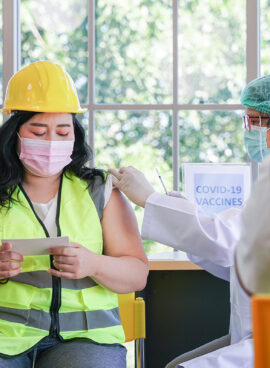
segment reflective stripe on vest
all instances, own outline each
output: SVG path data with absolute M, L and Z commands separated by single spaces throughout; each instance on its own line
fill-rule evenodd
M 119 312 L 118 308 L 114 308 L 108 311 L 104 310 L 100 310 L 81 312 L 60 313 L 59 317 L 60 327 L 61 331 L 78 331 L 110 327 L 119 325 Z M 34 309 L 28 310 L 0 307 L 0 319 L 2 319 L 11 322 L 26 324 L 31 327 L 46 330 L 50 327 L 51 319 L 50 313 L 47 313 L 43 311 Z
M 87 338 L 100 343 L 120 343 L 124 341 L 124 334 L 119 315 L 117 294 L 98 284 L 89 277 L 78 280 L 61 279 L 48 275 L 47 270 L 51 267 L 50 256 L 27 256 L 22 264 L 22 272 L 4 284 L 0 284 L 0 354 L 12 356 L 22 353 L 28 349 L 51 332 L 55 331 L 61 339 Z M 98 185 L 91 186 L 95 188 L 95 204 L 89 194 L 86 181 L 69 174 L 67 179 L 64 174 L 58 195 L 58 203 L 56 223 L 58 228 L 58 236 L 69 236 L 70 241 L 81 244 L 93 252 L 101 255 L 103 250 L 102 231 L 100 220 L 101 214 L 97 212 L 98 198 L 103 198 L 98 192 Z M 47 230 L 35 213 L 26 194 L 18 188 L 13 197 L 21 201 L 13 203 L 9 211 L 1 207 L 0 212 L 0 238 L 36 238 L 48 236 Z M 12 343 L 7 344 L 6 338 L 12 338 Z
M 34 272 L 25 272 L 18 275 L 12 278 L 12 281 L 14 281 L 34 286 L 38 288 L 52 288 L 52 277 L 48 272 L 44 271 L 36 271 Z M 98 285 L 91 277 L 86 277 L 81 279 L 67 279 L 61 278 L 61 284 L 62 288 L 72 289 L 75 290 L 79 290 L 92 287 Z

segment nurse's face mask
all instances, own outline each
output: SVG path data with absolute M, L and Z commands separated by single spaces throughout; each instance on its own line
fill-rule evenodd
M 19 133 L 18 135 L 21 142 L 21 151 L 19 157 L 26 169 L 33 174 L 37 176 L 44 177 L 48 177 L 56 174 L 60 172 L 67 165 L 72 161 L 71 158 L 72 152 L 73 152 L 74 140 L 64 141 L 58 140 L 60 141 L 45 140 L 25 138 L 19 136 Z
M 251 117 L 248 115 L 243 116 L 245 130 L 244 133 L 244 143 L 249 156 L 253 160 L 258 162 L 262 161 L 264 157 L 270 153 L 270 148 L 267 147 L 267 131 L 270 130 L 270 125 L 268 128 L 269 120 L 270 122 L 270 117 L 263 117 L 259 116 L 255 117 Z

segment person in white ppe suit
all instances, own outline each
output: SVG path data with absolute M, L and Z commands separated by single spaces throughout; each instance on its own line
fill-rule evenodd
M 253 191 L 253 194 L 247 202 L 242 215 L 243 227 L 243 231 L 239 242 L 236 247 L 235 262 L 237 274 L 241 285 L 248 295 L 263 293 L 270 293 L 270 206 L 270 154 L 264 161 L 260 170 L 260 175 Z
M 132 167 L 124 167 L 118 171 L 114 169 L 109 170 L 114 176 L 114 185 L 122 191 L 134 203 L 145 208 L 142 229 L 142 238 L 163 243 L 179 250 L 187 252 L 192 261 L 214 275 L 230 282 L 231 302 L 230 339 L 226 338 L 218 340 L 178 357 L 168 364 L 167 368 L 177 367 L 192 368 L 253 368 L 253 349 L 251 323 L 250 301 L 248 296 L 241 287 L 236 276 L 234 264 L 234 251 L 242 230 L 241 210 L 232 208 L 211 217 L 203 213 L 196 204 L 187 200 L 179 193 L 172 192 L 170 196 L 157 193 L 146 179 L 143 173 Z M 251 159 L 260 162 L 270 150 L 270 130 L 268 130 L 268 124 L 270 117 L 270 75 L 256 79 L 248 84 L 241 94 L 241 104 L 246 107 L 246 114 L 243 118 L 245 127 L 244 134 L 245 145 Z

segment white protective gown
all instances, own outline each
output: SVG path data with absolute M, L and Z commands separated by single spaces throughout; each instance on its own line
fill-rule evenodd
M 170 246 L 176 249 L 187 252 L 190 259 L 214 275 L 230 282 L 231 300 L 231 319 L 230 323 L 231 345 L 181 364 L 184 368 L 253 368 L 253 346 L 251 336 L 251 314 L 249 297 L 240 286 L 236 277 L 234 265 L 234 252 L 236 244 L 240 237 L 242 225 L 241 211 L 232 208 L 211 217 L 201 212 L 197 205 L 183 198 L 179 198 L 153 193 L 148 199 L 146 203 L 142 228 L 142 235 L 143 239 L 153 240 Z
M 239 277 L 243 286 L 250 294 L 257 293 L 270 293 L 270 205 L 270 154 L 264 160 L 260 169 L 260 176 L 254 187 L 252 195 L 247 202 L 242 214 L 243 224 L 244 230 L 236 249 L 236 265 Z

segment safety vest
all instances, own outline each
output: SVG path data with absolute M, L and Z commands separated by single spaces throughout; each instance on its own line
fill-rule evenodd
M 47 336 L 58 336 L 61 341 L 79 338 L 90 340 L 100 343 L 114 344 L 124 342 L 125 338 L 119 315 L 117 294 L 113 292 L 89 277 L 81 279 L 65 279 L 52 276 L 46 271 L 53 267 L 52 256 L 46 255 L 39 256 L 26 256 L 20 274 L 9 279 L 7 283 L 0 283 L 0 356 L 14 356 L 30 350 L 40 341 Z M 78 243 L 98 254 L 102 254 L 103 249 L 102 232 L 100 218 L 102 214 L 104 199 L 104 186 L 96 181 L 87 189 L 88 183 L 69 173 L 67 177 L 63 174 L 58 194 L 56 221 L 58 236 L 69 236 L 70 242 Z M 0 239 L 25 238 L 40 238 L 49 237 L 48 231 L 33 209 L 32 203 L 21 186 L 18 186 L 12 197 L 20 201 L 12 203 L 9 210 L 2 207 L 0 211 Z

